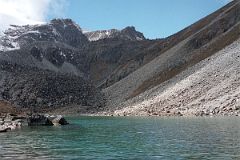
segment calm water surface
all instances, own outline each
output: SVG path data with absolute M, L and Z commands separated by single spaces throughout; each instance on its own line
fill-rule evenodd
M 125 118 L 103 117 L 73 117 L 68 119 L 72 125 L 55 127 L 27 127 L 11 132 L 0 134 L 0 159 L 52 159 L 79 159 L 83 160 L 88 159 L 141 159 L 145 160 L 158 159 L 217 159 L 236 160 L 240 159 L 240 118 Z

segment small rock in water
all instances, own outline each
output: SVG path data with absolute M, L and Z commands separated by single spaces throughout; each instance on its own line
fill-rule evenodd
M 55 125 L 65 125 L 69 124 L 66 120 L 62 115 L 59 115 L 55 116 L 53 115 L 49 117 L 49 120 Z

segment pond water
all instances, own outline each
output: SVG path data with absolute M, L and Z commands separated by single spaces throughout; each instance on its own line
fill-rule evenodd
M 24 127 L 15 131 L 4 133 L 0 133 L 0 159 L 57 159 L 79 159 L 83 160 L 92 159 L 96 160 L 109 159 L 141 159 L 145 160 L 170 159 L 222 159 L 226 160 L 235 159 L 240 159 L 240 118 L 236 117 L 216 118 L 159 118 L 155 117 L 145 118 L 115 117 L 68 117 L 67 120 L 72 124 L 67 126 L 41 127 Z

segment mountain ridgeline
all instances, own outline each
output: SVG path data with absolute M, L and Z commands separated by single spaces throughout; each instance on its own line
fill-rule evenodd
M 237 42 L 240 37 L 240 1 L 233 1 L 217 11 L 179 32 L 166 38 L 153 40 L 146 39 L 143 34 L 139 32 L 133 27 L 127 27 L 121 30 L 114 29 L 101 31 L 85 32 L 75 22 L 70 19 L 54 19 L 48 23 L 44 24 L 19 26 L 13 25 L 8 29 L 0 39 L 0 97 L 2 101 L 7 101 L 17 108 L 56 109 L 64 107 L 65 110 L 79 109 L 83 113 L 98 113 L 128 115 L 163 115 L 190 114 L 199 115 L 206 110 L 211 110 L 212 108 L 206 105 L 198 106 L 193 110 L 189 104 L 203 95 L 198 94 L 190 100 L 186 102 L 186 97 L 179 98 L 179 102 L 165 103 L 175 98 L 168 95 L 167 100 L 165 96 L 157 100 L 153 98 L 159 96 L 182 81 L 186 77 L 175 79 L 179 76 L 195 67 L 195 72 L 198 72 L 195 66 L 219 53 L 226 47 Z M 236 112 L 233 108 L 231 111 L 227 110 L 217 113 L 222 114 Z M 188 90 L 192 90 L 197 89 L 192 86 Z M 238 100 L 234 106 L 240 103 Z M 175 90 L 169 92 L 174 94 Z M 236 78 L 236 83 L 240 81 Z M 209 85 L 209 90 L 213 89 Z M 188 109 L 183 107 L 188 106 Z

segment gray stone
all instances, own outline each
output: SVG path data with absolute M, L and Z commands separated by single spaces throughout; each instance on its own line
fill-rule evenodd
M 55 116 L 51 116 L 47 118 L 55 125 L 65 125 L 69 124 L 63 116 L 59 115 Z

